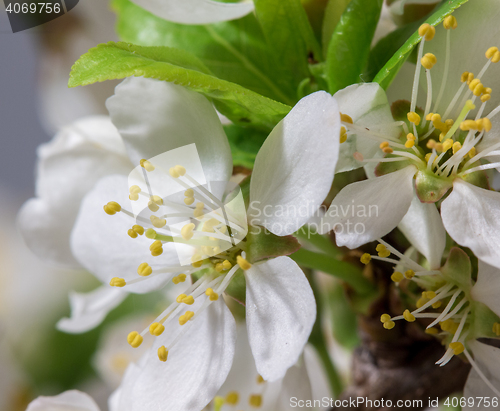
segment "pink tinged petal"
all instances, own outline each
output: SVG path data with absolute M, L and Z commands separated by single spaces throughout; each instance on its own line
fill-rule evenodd
M 163 244 L 163 254 L 153 258 L 148 247 L 154 242 L 143 235 L 132 239 L 126 232 L 136 223 L 135 219 L 121 212 L 111 215 L 106 214 L 102 207 L 110 201 L 117 201 L 122 208 L 130 210 L 129 190 L 127 177 L 115 175 L 102 179 L 96 186 L 84 199 L 71 236 L 71 246 L 73 254 L 84 267 L 107 285 L 113 277 L 118 277 L 127 280 L 138 278 L 137 269 L 140 264 L 147 262 L 153 269 L 153 275 L 156 268 L 180 266 L 174 244 Z M 138 293 L 145 293 L 163 286 L 170 278 L 167 274 L 148 278 L 144 281 L 125 286 L 124 291 Z
M 51 397 L 45 397 L 43 396 L 39 397 L 30 403 L 26 411 L 52 411 L 56 410 L 73 411 L 99 411 L 99 408 L 93 399 L 88 395 L 82 392 L 73 390 Z
M 417 196 L 414 196 L 408 212 L 403 218 L 398 227 L 410 242 L 429 262 L 431 269 L 438 269 L 441 265 L 441 260 L 446 244 L 446 233 L 439 213 L 435 204 L 421 203 Z
M 19 213 L 18 221 L 21 232 L 29 248 L 42 259 L 66 266 L 75 267 L 79 265 L 72 254 L 69 245 L 69 237 L 83 197 L 101 177 L 111 174 L 128 174 L 132 166 L 126 155 L 124 145 L 116 129 L 107 116 L 86 118 L 62 129 L 51 142 L 43 145 L 37 150 L 39 158 L 36 193 L 37 197 L 26 202 Z
M 207 24 L 238 19 L 252 12 L 254 8 L 253 2 L 248 0 L 238 3 L 223 3 L 218 1 L 206 0 L 131 0 L 135 3 L 150 12 L 166 20 L 178 23 L 187 24 Z
M 275 127 L 266 140 L 257 155 L 250 185 L 250 195 L 249 220 L 252 225 L 262 225 L 276 235 L 289 235 L 296 231 L 313 216 L 330 190 L 338 157 L 340 126 L 339 110 L 335 99 L 326 92 L 320 91 L 301 99 L 286 117 Z
M 222 299 L 213 303 L 198 317 L 192 321 L 196 321 L 182 338 L 169 352 L 167 362 L 162 362 L 158 359 L 156 351 L 159 346 L 168 344 L 180 327 L 177 322 L 172 322 L 168 324 L 164 333 L 155 340 L 154 348 L 149 352 L 140 372 L 130 373 L 122 382 L 120 398 L 120 410 L 124 411 L 135 410 L 162 411 L 201 410 L 212 400 L 228 376 L 233 360 L 236 338 L 236 327 L 234 318 Z
M 470 292 L 473 299 L 486 305 L 496 314 L 500 317 L 500 298 L 498 298 L 498 291 L 500 288 L 500 270 L 497 268 L 489 265 L 480 260 L 478 262 L 478 274 L 477 281 Z
M 496 267 L 500 267 L 500 193 L 476 187 L 457 178 L 453 184 L 453 191 L 443 202 L 441 206 L 441 213 L 444 225 L 448 233 L 458 244 L 470 248 L 477 257 L 487 263 Z
M 57 329 L 67 333 L 81 333 L 89 331 L 99 325 L 110 311 L 117 307 L 127 296 L 127 292 L 122 289 L 112 288 L 108 285 L 104 285 L 89 293 L 79 293 L 73 292 L 70 294 L 71 318 L 62 318 L 57 324 Z
M 333 229 L 336 234 L 337 246 L 346 246 L 353 249 L 384 236 L 396 227 L 407 213 L 413 198 L 413 177 L 416 171 L 416 166 L 408 166 L 403 169 L 378 177 L 350 184 L 340 191 L 334 199 L 321 224 L 320 232 L 325 233 Z
M 274 381 L 284 376 L 288 368 L 296 363 L 308 339 L 316 317 L 316 306 L 314 297 L 308 281 L 300 268 L 294 261 L 287 257 L 279 257 L 254 266 L 245 273 L 247 287 L 246 302 L 246 317 L 250 346 L 255 359 L 257 370 L 265 380 Z
M 388 124 L 394 123 L 390 108 L 385 91 L 376 83 L 363 83 L 349 86 L 337 92 L 334 96 L 338 103 L 339 108 L 341 112 L 350 116 L 356 126 L 368 127 L 375 132 L 385 134 L 388 139 L 395 139 L 402 131 L 401 127 L 389 126 Z M 367 164 L 357 161 L 353 156 L 355 152 L 361 153 L 364 158 L 382 157 L 382 152 L 379 147 L 380 142 L 372 140 L 363 135 L 352 134 L 348 136 L 347 140 L 340 145 L 340 151 L 339 160 L 337 164 L 336 172 L 342 172 L 365 166 Z M 383 127 L 376 128 L 381 125 L 386 125 Z
M 492 346 L 481 343 L 477 341 L 473 341 L 468 344 L 472 352 L 475 361 L 480 370 L 496 389 L 500 391 L 500 349 Z M 498 397 L 495 393 L 484 381 L 479 375 L 477 371 L 473 368 L 470 373 L 464 388 L 464 397 L 469 398 L 486 397 Z M 476 406 L 472 407 L 464 407 L 463 410 L 476 411 L 484 411 L 491 410 L 491 407 L 478 407 L 476 401 Z
M 232 176 L 232 161 L 230 147 L 218 116 L 211 103 L 202 95 L 171 83 L 139 77 L 126 79 L 116 87 L 115 94 L 107 100 L 106 104 L 114 124 L 124 140 L 130 157 L 136 166 L 141 159 L 148 159 L 173 149 L 195 143 L 206 177 L 208 181 L 226 181 Z M 184 165 L 187 169 L 189 174 L 189 165 Z

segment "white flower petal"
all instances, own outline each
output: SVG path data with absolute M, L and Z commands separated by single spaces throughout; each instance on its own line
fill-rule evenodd
M 222 298 L 212 304 L 198 317 L 194 319 L 194 323 L 178 343 L 169 352 L 166 363 L 159 361 L 155 349 L 150 351 L 140 372 L 125 378 L 121 388 L 120 403 L 120 410 L 124 411 L 135 410 L 162 411 L 201 410 L 211 401 L 225 380 L 230 370 L 233 359 L 236 335 L 234 319 Z M 155 340 L 154 347 L 167 346 L 181 326 L 172 322 L 168 324 L 163 334 Z M 182 327 L 192 325 L 188 323 Z
M 195 143 L 208 181 L 228 181 L 232 173 L 232 159 L 228 141 L 216 112 L 210 102 L 202 95 L 171 83 L 139 77 L 133 77 L 125 80 L 116 87 L 115 94 L 105 102 L 112 120 L 125 142 L 131 159 L 138 166 L 140 159 L 147 159 L 176 148 Z
M 339 108 L 342 113 L 349 115 L 356 126 L 368 127 L 373 131 L 387 135 L 387 139 L 394 139 L 401 133 L 402 129 L 389 124 L 394 123 L 385 91 L 376 83 L 366 83 L 364 84 L 357 84 L 349 86 L 337 92 L 334 96 L 338 103 Z M 356 160 L 353 156 L 356 151 L 360 153 L 366 158 L 382 157 L 382 152 L 379 147 L 380 142 L 372 140 L 362 135 L 353 134 L 348 136 L 346 142 L 340 144 L 340 149 L 339 160 L 337 164 L 336 172 L 342 172 L 365 166 L 365 164 Z
M 127 292 L 121 289 L 113 288 L 108 285 L 104 285 L 89 293 L 80 293 L 74 292 L 70 293 L 71 318 L 63 318 L 58 322 L 56 327 L 61 331 L 68 333 L 82 333 L 91 330 L 100 324 L 109 312 L 118 306 L 127 296 Z
M 448 233 L 458 244 L 470 248 L 478 258 L 493 266 L 500 267 L 500 217 L 500 193 L 483 189 L 467 183 L 460 179 L 456 179 L 453 184 L 453 191 L 443 202 L 441 206 L 441 213 L 444 225 Z
M 18 218 L 20 229 L 27 244 L 34 253 L 42 259 L 68 266 L 78 267 L 78 262 L 74 259 L 69 246 L 69 237 L 83 197 L 101 177 L 111 174 L 127 174 L 132 166 L 126 155 L 123 143 L 116 129 L 106 116 L 83 119 L 61 130 L 52 141 L 41 146 L 38 151 L 39 158 L 36 197 L 23 205 Z
M 133 2 L 152 13 L 166 20 L 178 23 L 187 24 L 207 24 L 238 19 L 252 12 L 254 8 L 253 2 L 248 0 L 238 3 L 225 3 L 217 1 L 207 0 L 132 0 Z
M 129 237 L 127 232 L 137 221 L 122 212 L 107 216 L 102 207 L 110 201 L 116 201 L 125 209 L 130 209 L 129 191 L 127 177 L 115 175 L 101 179 L 96 186 L 84 199 L 71 236 L 71 247 L 74 255 L 81 264 L 107 285 L 114 276 L 127 280 L 138 278 L 137 267 L 142 263 L 147 262 L 154 270 L 160 266 L 168 267 L 180 266 L 174 244 L 163 244 L 164 253 L 159 256 L 152 257 L 149 248 L 153 241 L 144 235 L 133 238 Z M 145 293 L 160 287 L 170 278 L 165 273 L 138 283 L 126 286 L 126 292 Z
M 446 244 L 446 233 L 438 210 L 435 204 L 422 203 L 415 194 L 408 211 L 401 221 L 398 227 L 417 250 L 426 257 L 429 262 L 431 269 L 438 269 L 441 265 L 441 260 Z
M 285 411 L 290 410 L 290 408 L 293 403 L 292 398 L 296 401 L 309 401 L 313 400 L 311 385 L 303 356 L 302 356 L 297 364 L 293 366 L 289 369 L 284 377 L 276 411 Z
M 500 300 L 498 297 L 498 291 L 500 288 L 500 270 L 487 264 L 480 260 L 478 262 L 478 272 L 477 281 L 470 292 L 473 299 L 486 305 L 495 313 L 500 316 Z
M 246 317 L 250 344 L 256 363 L 257 369 L 265 380 L 274 381 L 284 376 L 288 368 L 296 363 L 308 339 L 316 317 L 316 304 L 311 288 L 303 272 L 294 261 L 287 257 L 279 257 L 254 266 L 245 273 L 247 287 L 246 302 Z
M 416 171 L 416 166 L 410 166 L 383 176 L 350 184 L 340 191 L 334 199 L 322 222 L 320 232 L 325 233 L 334 229 L 338 246 L 346 246 L 352 249 L 364 244 L 382 237 L 387 234 L 398 225 L 407 212 L 413 199 L 413 177 Z
M 471 341 L 469 346 L 473 354 L 474 360 L 481 371 L 497 390 L 500 390 L 500 349 L 475 341 Z M 490 388 L 473 368 L 470 373 L 464 388 L 464 397 L 469 398 L 486 397 L 497 397 L 496 393 Z M 464 407 L 463 410 L 476 411 L 486 411 L 492 409 L 491 407 L 479 407 L 477 401 L 475 407 Z
M 93 399 L 88 395 L 82 392 L 73 390 L 51 397 L 39 397 L 30 403 L 26 411 L 54 411 L 58 410 L 71 411 L 99 411 L 99 408 Z
M 307 222 L 321 204 L 330 190 L 338 157 L 340 125 L 339 110 L 335 99 L 326 92 L 320 91 L 301 99 L 291 111 L 272 131 L 257 154 L 250 184 L 250 222 L 254 225 L 262 225 L 275 234 L 280 235 L 288 235 L 294 232 Z

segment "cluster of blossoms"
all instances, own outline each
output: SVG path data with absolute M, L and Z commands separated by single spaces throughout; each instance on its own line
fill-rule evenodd
M 107 102 L 110 118 L 95 118 L 69 128 L 41 150 L 39 198 L 28 201 L 19 218 L 29 244 L 41 254 L 86 268 L 103 282 L 103 286 L 90 294 L 72 296 L 72 316 L 59 321 L 59 329 L 77 333 L 93 328 L 130 293 L 148 293 L 168 285 L 174 294 L 172 300 L 144 330 L 132 331 L 124 339 L 136 349 L 150 333 L 152 346 L 137 363 L 131 364 L 109 404 L 115 410 L 201 410 L 207 407 L 216 411 L 246 407 L 277 410 L 292 388 L 304 387 L 303 398 L 311 398 L 304 350 L 316 318 L 316 304 L 309 281 L 298 264 L 289 257 L 301 247 L 292 235 L 311 222 L 330 193 L 335 174 L 363 168 L 368 178 L 343 187 L 321 218 L 319 235 L 333 231 L 337 245 L 354 249 L 378 240 L 377 254 L 364 253 L 360 260 L 364 264 L 378 261 L 396 266 L 390 277 L 400 292 L 408 294 L 410 303 L 401 315 L 381 314 L 382 327 L 391 331 L 399 320 L 420 324 L 447 348 L 438 364 L 443 366 L 462 353 L 473 368 L 465 388 L 467 395 L 491 394 L 500 397 L 499 349 L 478 340 L 500 338 L 500 306 L 495 294 L 500 284 L 500 194 L 490 189 L 488 177 L 500 170 L 500 142 L 498 132 L 495 64 L 500 62 L 499 48 L 473 49 L 474 59 L 453 57 L 469 35 L 467 19 L 479 18 L 460 10 L 444 19 L 442 28 L 424 24 L 417 30 L 421 38 L 409 100 L 395 99 L 391 106 L 385 92 L 377 83 L 353 84 L 332 95 L 320 90 L 301 99 L 281 122 L 274 127 L 257 154 L 251 176 L 238 186 L 230 183 L 233 172 L 231 150 L 219 118 L 211 102 L 203 96 L 178 85 L 140 77 L 126 78 Z M 193 16 L 195 23 L 211 23 L 222 8 L 227 19 L 243 16 L 254 8 L 251 2 L 224 5 L 206 0 Z M 191 1 L 175 9 L 170 1 L 136 0 L 142 7 L 182 24 Z M 60 192 L 48 189 L 69 160 L 82 162 L 89 175 L 78 175 L 70 187 L 59 183 Z M 381 239 L 398 226 L 413 246 L 405 253 Z M 354 205 L 376 206 L 381 214 L 337 213 Z M 245 306 L 246 328 L 237 323 L 230 308 L 234 301 Z M 66 396 L 92 411 L 98 408 L 75 392 Z M 248 369 L 243 384 L 232 386 L 240 368 Z M 73 202 L 61 205 L 62 190 Z M 88 136 L 98 130 L 99 144 Z M 295 211 L 305 206 L 309 213 L 298 215 Z M 362 232 L 345 228 L 363 226 Z M 447 247 L 447 234 L 455 244 Z

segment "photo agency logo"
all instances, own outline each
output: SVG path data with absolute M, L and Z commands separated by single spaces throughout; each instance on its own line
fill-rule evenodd
M 78 4 L 79 0 L 4 0 L 6 11 L 8 16 L 12 31 L 14 33 L 29 29 L 40 25 L 55 19 L 65 14 L 74 8 Z

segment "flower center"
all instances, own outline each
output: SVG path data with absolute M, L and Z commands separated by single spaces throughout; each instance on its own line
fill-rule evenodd
M 143 236 L 153 241 L 148 247 L 153 261 L 141 263 L 137 269 L 138 277 L 129 279 L 115 277 L 110 282 L 111 286 L 122 287 L 144 281 L 156 276 L 165 276 L 175 284 L 184 283 L 189 275 L 194 282 L 141 333 L 134 331 L 128 335 L 127 340 L 133 348 L 141 345 L 144 337 L 148 332 L 154 336 L 160 336 L 164 331 L 167 323 L 177 318 L 179 325 L 183 326 L 177 334 L 172 336 L 168 346 L 161 346 L 158 350 L 159 361 L 167 361 L 168 353 L 187 331 L 198 316 L 225 291 L 239 269 L 246 270 L 251 269 L 251 264 L 245 259 L 244 240 L 248 231 L 243 197 L 240 190 L 232 190 L 222 202 L 216 193 L 221 191 L 220 187 L 201 184 L 180 165 L 176 165 L 165 171 L 159 160 L 141 160 L 140 165 L 130 175 L 142 175 L 142 181 L 129 187 L 129 198 L 136 213 L 125 209 L 118 202 L 111 201 L 104 206 L 104 210 L 109 216 L 121 212 L 131 218 L 134 223 L 127 233 L 133 239 Z M 162 266 L 154 263 L 154 258 L 163 254 L 165 244 L 175 249 L 181 265 L 175 266 Z M 178 185 L 178 190 L 165 190 L 174 193 L 166 196 L 154 194 L 163 192 L 163 184 Z M 185 310 L 185 306 L 193 306 L 197 300 L 201 300 L 194 311 Z M 142 201 L 142 205 L 137 206 L 133 204 Z

